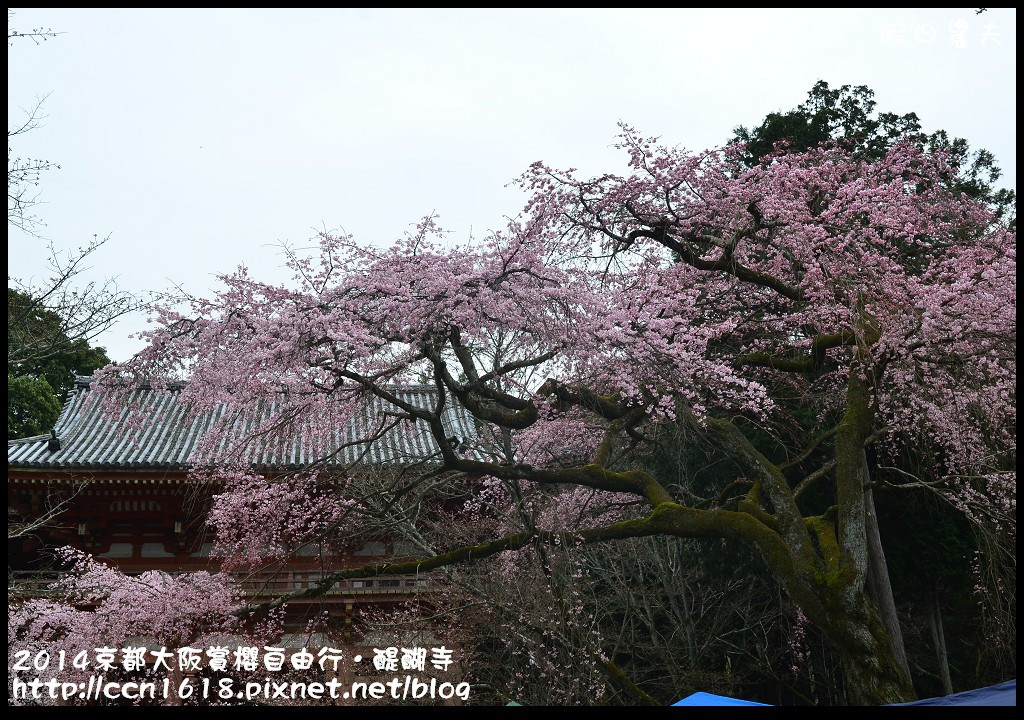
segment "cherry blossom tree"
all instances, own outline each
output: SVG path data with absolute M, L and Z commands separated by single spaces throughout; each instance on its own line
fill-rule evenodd
M 270 617 L 258 627 L 247 627 L 229 612 L 241 604 L 240 592 L 227 584 L 225 575 L 201 572 L 173 576 L 155 570 L 131 577 L 76 550 L 65 548 L 58 551 L 57 556 L 71 571 L 51 589 L 47 598 L 9 598 L 8 628 L 9 684 L 17 679 L 27 683 L 40 677 L 38 658 L 46 657 L 45 667 L 58 682 L 80 683 L 84 689 L 91 673 L 101 672 L 115 674 L 125 669 L 153 680 L 159 673 L 155 655 L 164 654 L 164 668 L 172 668 L 165 658 L 171 658 L 179 648 L 213 641 L 221 633 L 233 631 L 261 636 L 281 630 Z M 61 698 L 44 692 L 35 697 L 18 697 L 8 685 L 12 704 L 62 704 Z M 78 702 L 77 694 L 63 697 L 63 704 Z M 105 652 L 108 664 L 101 664 Z
M 870 162 L 834 145 L 781 155 L 749 167 L 737 146 L 695 153 L 661 144 L 624 126 L 618 142 L 628 157 L 627 172 L 586 178 L 536 162 L 519 180 L 530 198 L 520 218 L 484 239 L 453 247 L 433 217 L 386 250 L 325 233 L 316 255 L 288 254 L 295 281 L 288 286 L 260 283 L 243 268 L 222 277 L 218 294 L 159 310 L 148 348 L 130 362 L 105 372 L 100 383 L 115 406 L 134 383 L 188 379 L 181 397 L 199 414 L 227 405 L 257 420 L 243 437 L 230 421 L 213 426 L 205 438 L 205 459 L 230 477 L 216 503 L 215 529 L 227 547 L 280 547 L 309 541 L 310 528 L 327 537 L 359 532 L 347 483 L 330 490 L 306 478 L 283 485 L 246 471 L 243 450 L 263 438 L 296 433 L 326 461 L 337 451 L 336 431 L 377 397 L 396 408 L 389 421 L 431 435 L 439 449 L 433 463 L 389 488 L 396 498 L 424 486 L 466 488 L 466 477 L 506 511 L 470 506 L 456 519 L 466 530 L 418 540 L 422 556 L 330 573 L 314 587 L 238 613 L 265 611 L 296 597 L 323 594 L 342 578 L 427 571 L 546 545 L 572 547 L 654 535 L 738 542 L 754 552 L 806 619 L 830 642 L 842 664 L 848 701 L 865 705 L 904 701 L 914 696 L 866 585 L 869 559 L 865 489 L 873 486 L 865 448 L 886 458 L 908 447 L 928 448 L 936 472 L 901 484 L 938 493 L 970 515 L 1001 518 L 1003 532 L 1015 534 L 1015 233 L 986 206 L 954 188 L 947 156 L 912 142 L 897 143 Z M 714 495 L 698 496 L 645 468 L 641 453 L 664 437 L 668 425 L 715 451 L 721 476 Z M 452 403 L 471 413 L 480 428 L 476 438 L 452 437 L 442 417 Z M 408 404 L 393 387 L 424 377 L 438 390 L 432 407 Z M 255 496 L 289 505 L 280 522 L 260 522 Z M 582 497 L 602 497 L 615 512 L 582 512 Z M 772 450 L 751 440 L 757 433 L 772 438 Z

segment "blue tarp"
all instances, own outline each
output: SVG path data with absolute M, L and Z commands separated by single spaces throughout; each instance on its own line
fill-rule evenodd
M 951 706 L 1016 706 L 1016 680 L 1011 680 L 997 685 L 958 693 L 942 697 L 930 698 L 913 702 L 896 704 L 901 706 L 910 705 Z
M 703 692 L 697 692 L 672 704 L 674 706 L 735 706 L 739 705 L 758 706 L 765 706 L 765 704 L 722 696 L 712 694 Z
M 913 702 L 894 704 L 899 706 L 914 705 L 941 706 L 1016 706 L 1016 680 L 1011 680 L 997 685 L 953 694 L 948 696 L 925 699 Z M 743 705 L 766 706 L 765 704 L 721 696 L 703 692 L 698 692 L 676 702 L 672 706 L 734 706 Z

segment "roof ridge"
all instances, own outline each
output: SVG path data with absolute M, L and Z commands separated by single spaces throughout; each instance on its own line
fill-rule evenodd
M 42 441 L 45 440 L 49 440 L 51 436 L 48 434 L 42 434 L 22 438 L 8 439 L 8 446 Z

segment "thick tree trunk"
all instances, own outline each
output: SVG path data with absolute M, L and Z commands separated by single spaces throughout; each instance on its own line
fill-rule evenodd
M 716 439 L 743 463 L 756 471 L 751 490 L 738 506 L 740 513 L 724 513 L 715 530 L 731 533 L 757 549 L 777 579 L 811 622 L 820 628 L 837 653 L 842 664 L 848 701 L 856 705 L 882 705 L 915 700 L 913 685 L 866 585 L 870 575 L 889 577 L 881 565 L 878 573 L 872 573 L 867 524 L 869 511 L 866 506 L 864 445 L 873 423 L 870 388 L 857 369 L 849 374 L 846 412 L 835 433 L 835 506 L 819 516 L 803 516 L 781 470 L 757 451 L 730 422 L 708 419 L 708 427 L 716 432 Z M 762 504 L 761 489 L 768 495 Z
M 852 608 L 836 617 L 831 635 L 833 643 L 842 664 L 848 700 L 851 705 L 884 705 L 911 701 L 916 698 L 912 684 L 903 671 L 884 626 L 868 597 L 863 595 L 857 608 Z
M 883 566 L 874 572 L 871 565 L 883 558 L 876 525 L 874 534 L 869 527 L 875 519 L 871 495 L 866 491 L 867 467 L 864 445 L 873 423 L 870 385 L 858 368 L 852 368 L 848 378 L 846 411 L 835 435 L 836 540 L 840 549 L 838 563 L 829 561 L 828 553 L 822 554 L 831 572 L 823 584 L 819 579 L 817 591 L 825 607 L 826 631 L 839 653 L 844 668 L 849 702 L 859 705 L 882 705 L 913 700 L 915 696 L 909 673 L 905 671 L 905 658 L 901 659 L 902 642 L 894 643 L 867 590 L 869 578 L 889 581 Z M 877 587 L 882 600 L 891 598 L 891 588 Z M 818 535 L 820 544 L 832 540 L 821 530 Z

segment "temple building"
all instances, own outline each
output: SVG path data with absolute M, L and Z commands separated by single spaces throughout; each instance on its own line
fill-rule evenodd
M 131 575 L 154 569 L 174 574 L 217 569 L 220 564 L 211 555 L 213 540 L 205 519 L 212 498 L 219 490 L 216 482 L 199 482 L 190 472 L 200 440 L 216 417 L 190 414 L 180 398 L 180 384 L 163 391 L 144 386 L 134 391 L 130 404 L 141 412 L 129 426 L 123 412 L 119 417 L 97 404 L 90 377 L 79 377 L 51 434 L 8 441 L 9 575 L 15 598 L 39 595 L 62 571 L 53 564 L 52 549 L 71 545 Z M 439 452 L 432 434 L 408 421 L 381 432 L 379 419 L 399 410 L 376 397 L 361 420 L 353 420 L 338 433 L 338 446 L 325 466 L 326 472 L 392 474 L 410 466 L 428 467 Z M 233 573 L 233 580 L 252 603 L 311 586 L 325 573 L 389 558 L 417 555 L 409 543 L 383 533 L 325 553 L 315 544 L 298 549 L 283 566 Z M 310 612 L 327 613 L 346 643 L 373 642 L 352 633 L 353 622 L 363 610 L 385 606 L 432 592 L 430 577 L 407 575 L 344 580 L 322 597 L 288 602 L 286 628 L 302 628 Z M 290 438 L 279 438 L 249 456 L 249 469 L 269 476 L 302 470 L 312 459 L 308 448 Z M 461 443 L 477 436 L 473 417 L 460 406 L 448 401 L 441 416 L 447 436 Z M 437 390 L 425 385 L 392 388 L 402 402 L 433 408 Z

